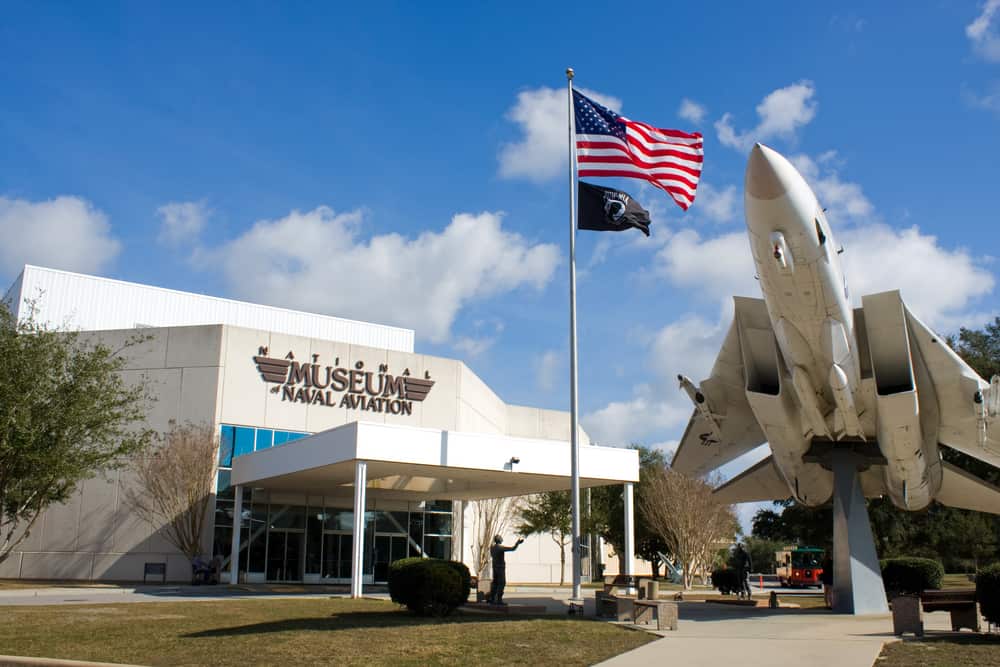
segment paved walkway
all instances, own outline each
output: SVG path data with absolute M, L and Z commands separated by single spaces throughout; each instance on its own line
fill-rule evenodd
M 856 617 L 834 614 L 825 610 L 772 610 L 764 608 L 729 607 L 709 603 L 681 602 L 677 632 L 662 632 L 663 638 L 600 664 L 616 667 L 658 664 L 675 664 L 690 667 L 733 665 L 744 667 L 872 667 L 884 644 L 893 640 L 891 616 Z M 950 616 L 945 612 L 924 614 L 926 630 L 950 630 Z

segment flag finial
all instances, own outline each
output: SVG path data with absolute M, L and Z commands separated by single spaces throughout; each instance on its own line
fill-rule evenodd
M 572 80 L 574 77 L 574 72 L 573 68 L 567 68 L 566 71 L 566 75 L 568 80 Z

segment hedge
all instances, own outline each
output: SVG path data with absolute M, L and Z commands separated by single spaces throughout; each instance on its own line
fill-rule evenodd
M 991 623 L 1000 625 L 1000 563 L 996 563 L 979 570 L 976 575 L 976 596 L 983 616 Z
M 413 612 L 422 615 L 445 616 L 467 600 L 470 588 L 470 577 L 467 567 L 461 563 L 436 559 L 408 558 L 396 561 L 390 565 L 388 579 L 390 596 L 394 602 L 404 605 Z
M 712 584 L 719 590 L 721 594 L 726 595 L 733 593 L 737 593 L 743 589 L 736 570 L 727 568 L 719 568 L 712 571 Z
M 906 557 L 900 557 L 881 561 L 883 583 L 887 594 L 890 599 L 900 594 L 919 594 L 928 589 L 940 589 L 944 574 L 944 568 L 940 562 L 928 558 Z

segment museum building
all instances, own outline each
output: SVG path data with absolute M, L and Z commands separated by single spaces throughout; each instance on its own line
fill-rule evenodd
M 26 316 L 25 299 L 34 299 L 36 321 L 74 329 L 115 349 L 140 332 L 144 340 L 128 349 L 127 380 L 146 380 L 155 398 L 148 411 L 147 426 L 163 433 L 174 423 L 213 424 L 220 437 L 213 515 L 204 539 L 204 552 L 221 560 L 224 581 L 345 583 L 359 596 L 364 584 L 386 582 L 389 563 L 406 556 L 454 558 L 472 566 L 476 500 L 568 489 L 570 469 L 570 418 L 566 412 L 506 404 L 461 361 L 415 353 L 412 330 L 188 293 L 28 265 L 3 298 L 19 317 Z M 132 478 L 126 467 L 84 481 L 69 502 L 46 509 L 29 536 L 0 567 L 0 578 L 142 581 L 148 563 L 166 563 L 167 581 L 190 580 L 190 563 L 128 507 Z M 622 571 L 633 573 L 632 484 L 639 480 L 636 450 L 592 445 L 583 429 L 579 430 L 581 487 L 624 484 L 627 536 Z M 548 536 L 533 536 L 508 558 L 508 580 L 516 582 L 559 582 L 561 571 L 559 550 Z M 617 572 L 617 556 L 606 565 Z

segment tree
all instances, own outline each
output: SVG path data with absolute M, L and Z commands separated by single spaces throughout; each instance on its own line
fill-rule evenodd
M 473 562 L 477 576 L 482 577 L 483 573 L 490 564 L 490 548 L 496 535 L 501 535 L 509 524 L 517 508 L 517 498 L 492 498 L 473 501 L 472 506 L 473 529 L 472 534 L 472 548 Z
M 526 536 L 537 533 L 548 533 L 560 549 L 560 585 L 565 583 L 566 546 L 571 541 L 571 511 L 569 491 L 552 491 L 529 496 L 518 511 L 520 522 L 518 528 L 519 534 Z
M 27 538 L 39 516 L 50 505 L 68 500 L 82 481 L 102 471 L 119 468 L 150 444 L 153 432 L 143 427 L 149 397 L 145 383 L 127 384 L 120 373 L 126 365 L 125 351 L 145 339 L 133 336 L 121 349 L 113 350 L 98 342 L 84 339 L 79 333 L 57 331 L 35 321 L 35 303 L 28 302 L 27 317 L 18 321 L 5 304 L 0 303 L 0 414 L 0 564 Z
M 202 553 L 202 540 L 208 519 L 208 508 L 215 476 L 215 462 L 219 445 L 217 433 L 210 425 L 174 425 L 162 438 L 162 444 L 137 456 L 131 466 L 135 476 L 135 485 L 127 491 L 128 499 L 137 515 L 156 529 L 162 528 L 165 539 L 192 561 Z
M 717 544 L 722 541 L 731 542 L 738 530 L 738 522 L 731 506 L 720 503 L 713 494 L 713 485 L 701 479 L 687 476 L 668 467 L 664 467 L 650 473 L 645 492 L 640 499 L 640 506 L 652 529 L 669 545 L 671 554 L 681 562 L 684 589 L 691 589 L 692 573 L 700 567 L 705 568 L 711 564 Z
M 634 530 L 636 555 L 652 564 L 654 578 L 659 577 L 660 560 L 659 553 L 668 553 L 669 547 L 656 532 L 651 529 L 642 508 L 640 500 L 646 491 L 646 484 L 650 473 L 661 469 L 667 464 L 663 451 L 633 444 L 631 447 L 639 451 L 640 471 L 640 481 L 633 487 L 634 501 L 638 510 L 634 515 Z M 624 553 L 624 487 L 620 484 L 591 488 L 591 529 L 602 537 L 615 551 L 619 556 Z

